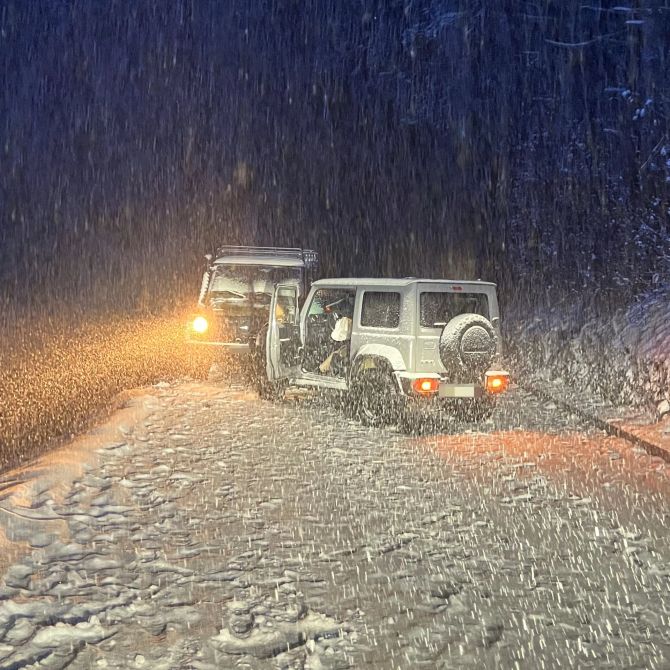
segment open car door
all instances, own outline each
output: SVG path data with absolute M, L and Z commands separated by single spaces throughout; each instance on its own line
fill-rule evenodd
M 275 286 L 270 308 L 270 318 L 266 344 L 266 368 L 268 379 L 273 382 L 281 379 L 296 378 L 300 376 L 300 365 L 299 358 L 301 345 L 300 330 L 300 312 L 298 303 L 299 293 L 299 287 L 294 283 L 281 283 Z

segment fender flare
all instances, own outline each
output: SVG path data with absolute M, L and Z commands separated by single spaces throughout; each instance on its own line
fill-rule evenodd
M 386 345 L 366 344 L 359 349 L 356 353 L 351 370 L 352 376 L 356 374 L 360 369 L 381 367 L 384 366 L 390 367 L 393 372 L 406 370 L 405 363 L 400 353 L 396 348 Z

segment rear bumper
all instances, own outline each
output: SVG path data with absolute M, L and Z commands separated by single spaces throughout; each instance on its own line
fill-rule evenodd
M 449 401 L 444 404 L 451 404 L 455 401 L 468 401 L 486 399 L 490 399 L 492 394 L 488 393 L 483 383 L 454 383 L 448 382 L 440 375 L 436 373 L 430 374 L 423 373 L 419 374 L 401 371 L 394 373 L 400 392 L 405 396 L 423 401 L 436 403 L 440 401 Z M 412 387 L 413 382 L 418 379 L 428 379 L 436 379 L 439 385 L 437 392 L 424 395 L 415 392 Z

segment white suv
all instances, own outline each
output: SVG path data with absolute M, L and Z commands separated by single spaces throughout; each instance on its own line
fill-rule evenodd
M 510 375 L 499 367 L 502 354 L 499 315 L 495 284 L 479 281 L 452 281 L 409 278 L 399 279 L 323 279 L 314 283 L 301 308 L 299 287 L 293 282 L 280 283 L 275 288 L 270 310 L 270 322 L 267 331 L 260 334 L 257 343 L 258 360 L 265 373 L 258 376 L 261 396 L 274 397 L 290 385 L 334 390 L 342 393 L 347 408 L 367 425 L 394 423 L 406 428 L 426 411 L 444 413 L 471 420 L 485 419 L 492 411 L 496 396 L 507 389 Z

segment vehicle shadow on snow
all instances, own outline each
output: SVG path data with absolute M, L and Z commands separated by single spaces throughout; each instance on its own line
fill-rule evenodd
M 403 435 L 419 437 L 426 436 L 474 434 L 490 434 L 513 431 L 527 431 L 554 434 L 591 431 L 595 428 L 583 419 L 557 407 L 552 403 L 541 400 L 518 388 L 514 388 L 499 400 L 497 407 L 489 418 L 479 421 L 466 421 L 445 413 L 439 415 L 427 412 L 415 414 L 411 427 L 396 424 L 392 422 L 383 427 L 369 430 L 384 430 Z M 280 402 L 285 405 L 297 405 L 310 411 L 316 412 L 334 421 L 349 421 L 363 425 L 347 411 L 342 400 L 332 393 L 301 389 L 291 389 Z

